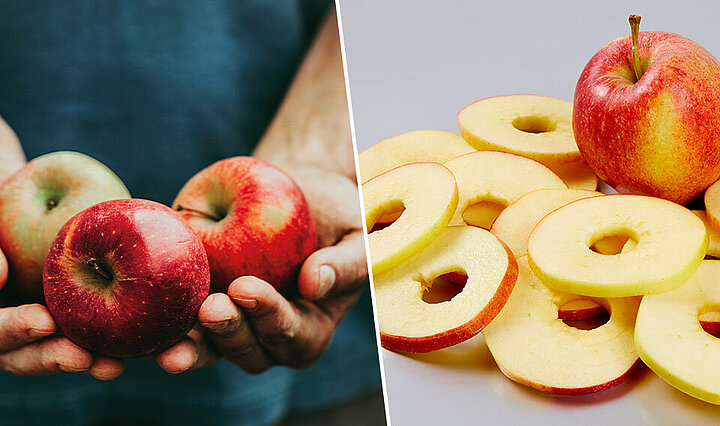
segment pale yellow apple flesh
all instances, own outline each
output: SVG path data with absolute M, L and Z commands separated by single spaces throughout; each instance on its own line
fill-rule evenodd
M 720 181 L 717 181 L 706 190 L 704 197 L 705 206 L 708 219 L 711 225 L 715 230 L 720 231 Z
M 487 98 L 468 105 L 459 112 L 458 119 L 461 134 L 470 145 L 479 150 L 490 150 L 508 152 L 531 158 L 549 166 L 559 164 L 578 164 L 584 162 L 575 142 L 571 123 L 572 113 L 572 102 L 549 97 L 534 95 L 511 95 Z
M 374 276 L 375 298 L 382 346 L 390 350 L 413 352 L 427 352 L 454 345 L 472 337 L 482 330 L 500 311 L 510 294 L 517 277 L 517 263 L 508 248 L 487 230 L 467 226 L 452 226 L 446 228 L 429 246 L 401 264 L 382 274 Z M 451 272 L 466 274 L 467 280 L 461 292 L 448 301 L 437 303 L 429 303 L 423 300 L 423 296 L 436 278 Z
M 495 221 L 490 229 L 493 234 L 506 243 L 516 257 L 526 255 L 529 236 L 539 221 L 549 213 L 566 204 L 583 198 L 603 196 L 603 194 L 594 191 L 566 189 L 540 189 L 527 193 L 505 208 Z
M 436 130 L 416 130 L 391 137 L 380 142 L 361 152 L 358 157 L 361 182 L 365 182 L 378 175 L 401 165 L 417 162 L 434 162 L 443 163 L 460 155 L 475 151 L 461 136 L 451 132 Z
M 371 230 L 380 217 L 404 208 L 402 214 L 390 225 L 383 229 L 368 234 L 368 241 L 373 274 L 378 274 L 394 266 L 428 245 L 447 225 L 457 205 L 458 195 L 455 180 L 451 172 L 443 165 L 436 163 L 413 163 L 393 169 L 370 180 L 362 185 L 367 230 Z
M 566 184 L 548 168 L 537 162 L 517 155 L 493 151 L 477 151 L 454 158 L 445 164 L 454 174 L 458 185 L 459 197 L 457 209 L 450 223 L 455 224 L 464 224 L 463 214 L 468 206 L 485 200 L 507 206 L 525 194 L 534 190 L 546 188 L 567 188 Z M 483 219 L 483 224 L 467 223 L 478 226 L 487 225 L 489 217 L 498 211 L 494 208 L 493 213 L 480 214 Z
M 699 316 L 706 309 L 713 308 L 703 296 L 700 288 L 709 286 L 720 290 L 720 260 L 704 260 L 692 277 L 679 287 L 669 292 L 644 297 L 638 313 L 635 334 L 635 343 L 641 358 L 648 367 L 672 386 L 694 397 L 713 404 L 720 404 L 720 371 L 717 367 L 720 360 L 720 340 L 703 329 L 699 321 Z
M 572 189 L 597 190 L 599 183 L 599 179 L 592 169 L 583 161 L 583 163 L 563 165 L 548 165 L 549 168 L 555 173 Z
M 639 298 L 594 299 L 606 308 L 610 315 L 608 322 L 593 330 L 580 330 L 564 323 L 558 316 L 558 307 L 577 296 L 556 291 L 547 287 L 534 275 L 527 262 L 527 255 L 518 259 L 519 275 L 515 288 L 502 311 L 483 331 L 484 338 L 498 366 L 507 377 L 516 382 L 549 393 L 572 395 L 596 392 L 606 389 L 622 382 L 638 359 L 633 342 L 633 333 Z
M 711 224 L 705 211 L 699 210 L 693 210 L 692 212 L 700 218 L 706 226 L 706 230 L 708 234 L 709 242 L 707 251 L 706 255 L 711 257 L 720 258 L 720 234 Z
M 535 273 L 545 284 L 558 290 L 581 295 L 599 297 L 627 297 L 668 291 L 680 285 L 693 274 L 705 255 L 708 243 L 707 233 L 701 220 L 684 207 L 662 199 L 635 195 L 607 195 L 574 201 L 545 216 L 532 232 L 528 241 L 529 262 Z M 589 249 L 595 242 L 610 235 L 624 235 L 637 242 L 636 247 L 626 252 L 610 256 L 597 253 Z

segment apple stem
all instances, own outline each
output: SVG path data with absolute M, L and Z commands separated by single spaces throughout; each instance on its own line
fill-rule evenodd
M 633 66 L 636 79 L 638 82 L 643 74 L 641 67 L 639 56 L 639 47 L 638 49 L 639 41 L 639 28 L 641 17 L 638 15 L 631 14 L 629 17 L 629 21 L 631 29 L 632 43 Z
M 57 204 L 56 200 L 52 199 L 48 199 L 46 202 L 46 207 L 48 211 L 51 210 L 57 206 Z
M 177 205 L 176 210 L 179 211 L 187 211 L 206 217 L 211 219 L 217 222 L 218 222 L 223 219 L 222 218 L 205 212 L 189 208 L 187 208 L 181 205 Z
M 90 259 L 87 263 L 89 267 L 93 269 L 96 273 L 104 278 L 110 282 L 113 278 L 112 274 L 100 266 L 100 265 L 96 259 Z

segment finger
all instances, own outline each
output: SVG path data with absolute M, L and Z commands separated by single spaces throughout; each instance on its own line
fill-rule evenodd
M 32 343 L 7 353 L 0 356 L 0 363 L 4 370 L 20 375 L 40 376 L 63 372 L 83 372 L 89 370 L 93 362 L 93 358 L 90 353 L 74 344 L 64 337 L 56 337 L 45 341 Z
M 249 324 L 242 313 L 226 294 L 216 293 L 209 296 L 201 306 L 198 317 L 200 325 L 205 329 L 220 354 L 224 356 L 231 362 L 238 366 L 248 373 L 257 374 L 267 369 L 273 364 L 271 359 L 260 346 Z
M 259 342 L 277 361 L 289 366 L 299 368 L 311 365 L 328 345 L 334 328 L 332 320 L 311 303 L 303 300 L 298 306 L 291 303 L 281 295 L 268 283 L 255 277 L 241 277 L 234 281 L 227 292 L 231 299 L 241 307 Z
M 16 307 L 6 308 L 0 309 L 0 352 L 6 352 L 20 347 L 50 335 L 56 331 L 56 327 L 55 323 L 47 309 L 43 306 L 38 304 L 30 304 Z
M 124 369 L 124 362 L 119 359 L 101 356 L 97 356 L 88 371 L 90 375 L 97 379 L 105 381 L 114 379 L 121 375 Z
M 194 369 L 205 367 L 217 361 L 218 357 L 210 342 L 207 341 L 200 327 L 196 326 L 179 342 L 164 351 L 156 357 L 156 361 L 160 366 L 168 372 L 175 374 Z
M 354 292 L 367 283 L 368 273 L 367 259 L 365 252 L 364 236 L 361 230 L 357 230 L 347 235 L 335 245 L 318 250 L 306 259 L 299 273 L 298 282 L 300 292 L 303 297 L 310 300 L 314 300 L 326 297 L 333 297 Z

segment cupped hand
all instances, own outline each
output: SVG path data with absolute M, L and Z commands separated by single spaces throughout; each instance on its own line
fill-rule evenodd
M 0 370 L 24 376 L 42 376 L 57 373 L 72 373 L 85 372 L 100 380 L 110 380 L 120 375 L 124 369 L 122 361 L 108 357 L 94 356 L 65 338 L 57 335 L 57 327 L 47 308 L 39 304 L 27 304 L 14 307 L 0 308 Z M 0 251 L 0 288 L 7 282 L 8 265 L 5 257 Z
M 159 365 L 167 371 L 175 373 L 210 365 L 222 356 L 248 373 L 258 374 L 275 365 L 302 368 L 312 365 L 327 349 L 338 324 L 357 300 L 367 282 L 367 267 L 360 213 L 357 185 L 345 176 L 318 170 L 304 169 L 291 174 L 301 187 L 311 207 L 316 224 L 320 249 L 307 258 L 300 271 L 297 283 L 302 297 L 290 301 L 277 292 L 271 284 L 255 277 L 247 276 L 236 279 L 230 286 L 227 293 L 212 293 L 201 306 L 198 317 L 199 323 L 182 341 L 160 354 L 156 359 Z

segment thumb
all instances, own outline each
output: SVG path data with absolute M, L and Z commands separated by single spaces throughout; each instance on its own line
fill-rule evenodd
M 332 297 L 354 292 L 367 283 L 368 273 L 367 259 L 365 252 L 365 243 L 363 231 L 359 229 L 344 236 L 336 245 L 323 248 L 315 252 L 306 259 L 299 273 L 298 282 L 300 292 L 303 297 L 310 300 L 314 300 L 329 296 Z

